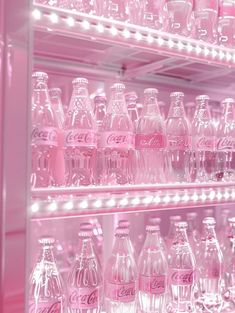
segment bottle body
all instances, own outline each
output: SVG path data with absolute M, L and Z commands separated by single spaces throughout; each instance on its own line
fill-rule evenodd
M 79 235 L 80 239 L 80 243 L 78 249 L 78 254 L 77 258 L 71 268 L 68 278 L 67 286 L 68 292 L 68 303 L 69 313 L 99 313 L 101 309 L 102 301 L 102 283 L 101 270 L 97 259 L 93 249 L 93 243 L 91 238 L 92 232 L 85 229 L 81 229 Z
M 112 88 L 112 96 L 107 111 L 107 113 L 103 120 L 100 135 L 100 144 L 99 153 L 101 160 L 101 174 L 99 179 L 101 184 L 127 184 L 133 182 L 133 175 L 131 170 L 134 144 L 133 125 L 128 114 L 123 91 L 125 87 L 123 84 L 114 84 Z
M 78 78 L 73 81 L 74 88 L 68 111 L 66 115 L 64 131 L 65 156 L 66 172 L 66 185 L 69 186 L 90 185 L 95 183 L 96 179 L 97 141 L 97 127 L 91 107 L 87 87 L 88 82 L 86 79 Z
M 221 1 L 220 5 L 218 26 L 219 42 L 220 44 L 229 48 L 234 48 L 235 46 L 235 6 L 234 2 L 227 0 L 223 0 L 225 1 Z
M 126 10 L 126 5 L 124 0 L 119 0 L 121 1 L 115 0 L 109 0 L 111 1 L 106 1 L 105 6 L 105 17 L 114 19 L 115 20 L 125 21 L 128 17 Z
M 168 32 L 176 34 L 185 36 L 189 36 L 192 28 L 192 1 L 190 0 L 167 0 L 165 4 L 165 13 L 166 15 L 164 29 Z
M 54 311 L 52 312 L 62 313 L 66 312 L 65 307 L 65 302 L 62 282 L 54 257 L 53 252 L 54 238 L 41 238 L 39 241 L 42 246 L 41 254 L 34 268 L 30 277 L 29 304 L 29 313 L 47 312 Z
M 164 122 L 161 115 L 157 102 L 156 94 L 159 92 L 155 89 L 149 88 L 144 91 L 145 95 L 145 100 L 144 109 L 141 116 L 138 121 L 137 125 L 135 142 L 137 159 L 137 168 L 136 183 L 165 183 L 165 160 L 166 138 L 166 134 Z
M 105 277 L 105 307 L 107 313 L 123 313 L 127 312 L 134 313 L 136 312 L 136 304 L 137 282 L 137 269 L 134 258 L 130 250 L 129 238 L 128 234 L 129 232 L 127 228 L 122 228 L 118 227 L 116 230 L 116 237 L 111 257 L 109 259 L 106 266 Z
M 55 112 L 51 104 L 47 83 L 48 77 L 46 73 L 40 72 L 35 72 L 32 77 L 33 77 L 32 111 L 32 131 L 31 135 L 32 155 L 32 168 L 31 183 L 33 187 L 47 187 L 55 185 L 54 168 L 54 161 L 58 145 L 59 133 L 57 121 L 55 116 Z
M 191 143 L 189 127 L 185 114 L 183 104 L 183 98 L 184 94 L 176 92 L 171 94 L 172 101 L 171 105 L 166 122 L 167 148 L 167 165 L 168 181 L 173 182 L 189 182 L 190 180 L 189 170 L 190 154 Z
M 195 36 L 196 38 L 213 44 L 217 42 L 217 31 L 218 13 L 218 9 L 219 5 L 218 0 L 196 0 L 195 3 L 195 9 L 194 13 L 195 23 Z
M 142 250 L 140 254 L 138 265 L 139 293 L 138 293 L 140 310 L 144 313 L 154 312 L 161 313 L 165 312 L 166 299 L 167 283 L 167 279 L 168 269 L 167 262 L 164 255 L 160 245 L 159 234 L 159 227 L 155 225 L 150 225 L 146 227 L 147 232 L 147 236 Z

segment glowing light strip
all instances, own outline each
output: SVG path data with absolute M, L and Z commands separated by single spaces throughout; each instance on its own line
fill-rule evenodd
M 84 31 L 93 31 L 104 34 L 107 36 L 119 37 L 125 39 L 135 40 L 138 42 L 146 42 L 154 46 L 164 47 L 172 51 L 177 51 L 183 54 L 182 56 L 192 55 L 192 57 L 199 57 L 205 60 L 212 61 L 222 62 L 225 64 L 235 64 L 235 54 L 234 50 L 218 46 L 215 46 L 195 40 L 190 39 L 162 32 L 136 25 L 128 24 L 123 22 L 111 20 L 96 16 L 92 16 L 80 13 L 74 13 L 59 9 L 41 7 L 38 4 L 32 12 L 33 17 L 36 23 L 47 17 L 49 22 L 53 25 L 54 24 L 65 23 L 66 27 L 75 28 L 79 33 L 79 27 Z

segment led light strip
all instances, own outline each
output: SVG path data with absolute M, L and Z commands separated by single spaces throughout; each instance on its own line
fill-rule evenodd
M 144 27 L 95 16 L 79 13 L 75 13 L 59 9 L 42 7 L 44 6 L 37 5 L 32 13 L 32 15 L 36 23 L 43 20 L 42 26 L 44 26 L 45 19 L 51 24 L 49 26 L 61 24 L 71 29 L 73 28 L 79 32 L 91 31 L 94 33 L 105 35 L 105 40 L 109 36 L 122 38 L 124 40 L 133 40 L 136 42 L 145 42 L 154 47 L 155 46 L 166 52 L 174 51 L 179 55 L 188 57 L 189 56 L 203 59 L 209 62 L 223 63 L 231 66 L 235 64 L 235 54 L 234 50 L 218 46 L 211 45 L 203 42 L 187 38 L 175 36 L 171 34 L 158 31 Z
M 74 214 L 78 214 L 98 212 L 98 213 L 117 212 L 127 209 L 133 210 L 133 208 L 141 210 L 146 210 L 153 208 L 165 208 L 186 207 L 202 205 L 209 205 L 221 203 L 233 203 L 235 200 L 235 188 L 220 188 L 210 189 L 193 190 L 177 191 L 176 193 L 170 190 L 155 192 L 149 192 L 146 194 L 135 195 L 126 193 L 121 195 L 104 195 L 103 197 L 91 196 L 78 198 L 73 196 L 67 197 L 67 200 L 61 197 L 43 201 L 38 200 L 33 202 L 30 208 L 30 213 L 32 217 L 38 217 L 58 215 L 66 216 L 67 212 L 73 212 Z

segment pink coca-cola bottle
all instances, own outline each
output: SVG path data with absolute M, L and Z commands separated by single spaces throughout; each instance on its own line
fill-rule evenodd
M 96 175 L 97 135 L 97 125 L 93 113 L 87 87 L 88 83 L 88 80 L 84 78 L 77 78 L 73 80 L 73 91 L 68 111 L 66 115 L 64 127 L 65 162 L 66 164 L 66 182 L 67 186 L 91 185 L 95 183 Z
M 222 304 L 221 287 L 223 271 L 223 256 L 216 236 L 215 227 L 216 223 L 214 217 L 208 217 L 203 220 L 203 224 L 204 228 L 200 246 L 199 250 L 198 265 L 197 263 L 198 271 L 198 276 L 199 297 L 197 301 L 197 306 L 202 307 L 205 311 L 212 312 L 220 312 L 222 308 Z
M 111 255 L 107 263 L 105 273 L 105 308 L 107 313 L 135 313 L 136 311 L 137 278 L 137 269 L 133 254 L 130 249 L 130 243 L 129 232 L 128 228 L 124 228 L 118 227 L 115 231 L 115 240 Z
M 184 94 L 181 92 L 174 92 L 170 94 L 171 100 L 171 104 L 166 122 L 167 146 L 167 157 L 168 161 L 167 166 L 168 166 L 167 173 L 169 182 L 190 182 L 189 167 L 190 155 L 191 143 L 190 130 L 188 122 L 185 114 L 183 102 Z
M 158 105 L 157 98 L 158 90 L 153 88 L 145 89 L 144 94 L 145 99 L 142 114 L 139 119 L 137 125 L 135 142 L 137 157 L 137 171 L 135 179 L 136 183 L 165 183 L 165 170 L 166 172 L 165 163 L 166 135 L 165 125 L 160 112 Z
M 39 241 L 41 246 L 41 250 L 39 258 L 34 268 L 30 277 L 29 302 L 29 313 L 38 313 L 45 312 L 62 313 L 66 313 L 63 285 L 54 257 L 53 250 L 55 239 L 50 237 L 42 237 Z
M 230 48 L 234 48 L 235 46 L 235 4 L 233 0 L 221 0 L 220 2 L 219 15 L 218 28 L 219 38 L 219 44 Z
M 158 225 L 147 225 L 146 230 L 146 239 L 143 247 L 139 257 L 138 266 L 138 270 L 139 290 L 138 294 L 140 311 L 144 313 L 154 312 L 163 313 L 165 312 L 166 299 L 167 285 L 167 280 L 168 270 L 167 261 L 161 247 L 159 234 L 160 230 Z
M 142 11 L 141 9 L 141 23 L 144 27 L 145 26 L 159 30 L 163 27 L 163 10 L 164 2 L 166 1 L 161 0 L 157 1 L 151 0 L 145 0 L 141 2 Z
M 164 10 L 165 14 L 164 23 L 164 29 L 168 32 L 176 34 L 185 36 L 189 36 L 191 32 L 192 28 L 192 14 L 193 0 L 166 0 Z
M 209 106 L 208 108 L 209 97 L 206 95 L 201 95 L 196 98 L 196 106 L 197 104 L 196 112 L 193 119 L 191 132 L 192 138 L 192 152 L 195 158 L 194 162 L 195 166 L 195 180 L 198 182 L 204 182 L 212 180 L 215 170 L 215 129 L 210 115 Z
M 181 221 L 182 219 L 180 215 L 173 215 L 171 216 L 170 217 L 170 222 L 169 229 L 168 233 L 166 237 L 166 244 L 168 251 L 171 248 L 173 240 L 174 240 L 175 236 L 175 229 L 176 231 L 175 225 L 176 223 Z
M 219 180 L 228 181 L 235 179 L 235 100 L 231 98 L 228 98 L 223 101 L 223 115 L 218 126 L 217 133 L 216 156 L 216 169 L 217 175 Z
M 106 116 L 104 117 L 100 133 L 100 147 L 99 152 L 101 159 L 101 167 L 102 167 L 100 180 L 101 184 L 127 184 L 133 181 L 131 169 L 132 151 L 134 148 L 134 144 L 133 125 L 128 113 L 126 105 L 124 93 L 125 85 L 121 83 L 115 83 L 111 88 L 111 98 L 107 110 Z
M 196 263 L 195 258 L 189 243 L 187 235 L 187 228 L 188 226 L 186 222 L 177 222 L 175 225 L 176 228 L 175 235 L 170 251 L 169 266 L 169 276 L 170 300 L 171 302 L 168 308 L 168 312 L 194 312 L 195 310 L 193 300 L 193 296 L 195 285 Z
M 94 252 L 92 237 L 92 231 L 85 227 L 79 231 L 79 243 L 78 247 L 76 260 L 72 266 L 68 276 L 67 289 L 68 298 L 67 298 L 69 313 L 99 313 L 101 309 L 102 303 L 102 281 L 101 270 L 96 256 Z
M 63 106 L 61 100 L 61 89 L 59 88 L 51 88 L 49 91 L 52 107 L 54 109 L 55 115 L 56 120 L 57 118 L 57 123 L 59 127 L 58 134 L 58 146 L 56 152 L 55 150 L 54 169 L 54 173 L 55 185 L 58 186 L 63 186 L 65 183 L 65 169 L 64 148 L 64 134 L 63 130 L 64 124 L 64 115 Z
M 198 39 L 211 43 L 216 43 L 217 39 L 217 26 L 218 18 L 219 0 L 195 0 L 194 3 L 194 7 L 195 29 L 195 37 Z
M 33 187 L 47 187 L 55 184 L 54 173 L 54 162 L 55 156 L 58 146 L 59 133 L 58 122 L 56 118 L 56 114 L 51 103 L 47 84 L 48 78 L 48 74 L 41 72 L 35 72 L 32 76 L 33 87 L 32 102 L 32 131 L 31 135 L 32 153 L 32 167 L 31 182 Z

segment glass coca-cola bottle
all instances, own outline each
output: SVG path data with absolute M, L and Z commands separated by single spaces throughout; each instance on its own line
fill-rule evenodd
M 62 313 L 66 313 L 65 303 L 65 299 L 62 281 L 57 267 L 53 252 L 55 242 L 54 238 L 48 237 L 42 237 L 39 241 L 41 246 L 41 250 L 40 255 L 36 264 L 31 274 L 29 286 L 30 286 L 29 293 L 29 313 L 40 313 L 45 312 Z

